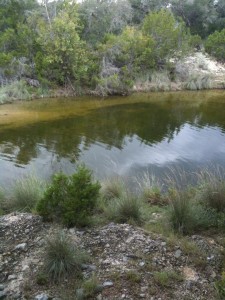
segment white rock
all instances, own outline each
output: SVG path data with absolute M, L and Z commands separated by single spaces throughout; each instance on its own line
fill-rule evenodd
M 20 250 L 25 251 L 27 247 L 27 243 L 20 243 L 22 244 L 18 244 L 15 248 L 15 250 Z

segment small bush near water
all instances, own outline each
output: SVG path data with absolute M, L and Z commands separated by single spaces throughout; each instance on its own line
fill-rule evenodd
M 75 174 L 68 176 L 62 173 L 56 174 L 53 178 L 52 184 L 48 187 L 43 198 L 39 202 L 37 206 L 37 210 L 45 219 L 50 220 L 54 220 L 62 222 L 67 226 L 84 226 L 89 224 L 91 215 L 96 206 L 99 195 L 100 185 L 98 182 L 93 182 L 92 177 L 91 171 L 84 166 L 80 166 Z
M 26 100 L 31 98 L 31 96 L 27 89 L 26 82 L 22 80 L 20 81 L 16 81 L 11 84 L 4 87 L 0 88 L 0 104 L 16 100 Z
M 44 183 L 40 180 L 35 176 L 35 175 L 31 174 L 16 180 L 12 186 L 10 192 L 6 192 L 0 196 L 0 207 L 4 212 L 19 211 L 28 212 L 32 212 L 35 208 L 38 202 L 43 196 L 45 187 Z
M 44 270 L 49 276 L 53 281 L 59 281 L 63 276 L 75 274 L 79 275 L 81 268 L 82 263 L 88 260 L 88 256 L 83 252 L 77 248 L 76 248 L 67 235 L 63 232 L 59 232 L 52 236 L 47 239 L 47 243 L 45 251 Z

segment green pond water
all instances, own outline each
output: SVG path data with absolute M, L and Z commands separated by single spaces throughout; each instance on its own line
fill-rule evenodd
M 164 176 L 168 170 L 179 168 L 190 173 L 205 167 L 213 168 L 217 166 L 225 166 L 225 91 L 212 91 L 208 92 L 185 92 L 138 94 L 127 97 L 115 97 L 103 100 L 89 97 L 72 99 L 45 99 L 0 106 L 0 186 L 6 186 L 15 179 L 28 173 L 33 172 L 46 180 L 54 173 L 63 171 L 69 174 L 74 172 L 78 163 L 83 162 L 92 169 L 97 178 L 102 179 L 112 176 L 121 175 L 129 179 L 140 176 L 148 172 L 160 177 Z

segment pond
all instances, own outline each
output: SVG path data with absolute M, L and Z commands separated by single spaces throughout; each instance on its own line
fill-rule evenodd
M 13 104 L 0 106 L 0 186 L 6 186 L 14 179 L 32 172 L 45 179 L 57 172 L 62 171 L 69 174 L 74 172 L 78 163 L 83 162 L 92 169 L 96 177 L 100 179 L 119 175 L 132 178 L 148 172 L 161 178 L 170 168 L 178 168 L 190 172 L 194 172 L 202 168 L 218 166 L 225 166 L 225 91 L 208 91 L 206 92 L 187 92 L 136 94 L 128 97 L 114 97 L 103 100 L 95 98 L 87 97 L 72 99 L 45 99 L 28 102 L 18 102 Z

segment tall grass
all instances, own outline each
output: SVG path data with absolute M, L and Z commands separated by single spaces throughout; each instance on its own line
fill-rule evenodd
M 86 254 L 76 247 L 69 238 L 63 231 L 61 231 L 47 238 L 47 242 L 45 251 L 44 270 L 50 277 L 54 281 L 59 281 L 63 277 L 67 275 L 75 274 L 79 274 L 81 267 L 82 263 L 86 262 L 89 258 Z
M 16 81 L 9 85 L 0 88 L 0 104 L 5 104 L 3 103 L 10 102 L 16 100 L 26 100 L 31 98 L 31 96 L 27 88 L 26 82 L 22 80 L 18 81 Z
M 185 84 L 185 88 L 189 90 L 196 90 L 211 89 L 212 87 L 212 80 L 211 76 L 206 74 L 207 75 L 193 74 L 191 75 L 190 75 Z
M 119 198 L 115 198 L 111 200 L 108 204 L 105 209 L 105 213 L 108 219 L 121 223 L 132 222 L 139 224 L 142 223 L 143 219 L 143 204 L 141 200 L 141 199 L 132 195 L 127 192 L 122 194 Z
M 170 91 L 171 89 L 171 81 L 170 79 L 167 71 L 162 71 L 158 72 L 153 72 L 153 74 L 151 76 L 151 80 L 152 90 L 155 91 Z
M 170 194 L 170 198 L 169 219 L 170 223 L 171 221 L 172 228 L 180 233 L 188 233 L 192 230 L 195 225 L 195 221 L 194 217 L 192 213 L 192 204 L 188 195 L 187 192 L 183 192 L 176 190 L 171 190 Z
M 38 201 L 43 197 L 45 189 L 45 184 L 33 174 L 31 174 L 16 180 L 14 184 L 12 185 L 11 190 L 8 197 L 6 198 L 4 202 L 4 206 L 6 211 L 19 211 L 32 212 L 35 208 Z
M 113 199 L 118 198 L 126 191 L 126 187 L 124 182 L 122 178 L 120 177 L 115 177 L 113 178 L 107 179 L 101 183 L 101 188 L 100 192 L 102 197 L 106 200 L 110 200 Z
M 225 212 L 225 180 L 224 175 L 223 175 L 221 170 L 216 170 L 214 173 L 207 170 L 202 170 L 204 171 L 200 172 L 198 176 L 199 180 L 198 198 L 201 203 L 206 206 L 210 208 L 214 209 L 218 212 Z
M 136 181 L 138 185 L 138 191 L 141 198 L 146 202 L 152 205 L 157 205 L 162 206 L 168 204 L 168 200 L 165 196 L 163 190 L 163 185 L 157 180 L 155 176 L 151 175 L 148 173 L 144 173 L 144 174 L 141 178 L 137 178 Z

